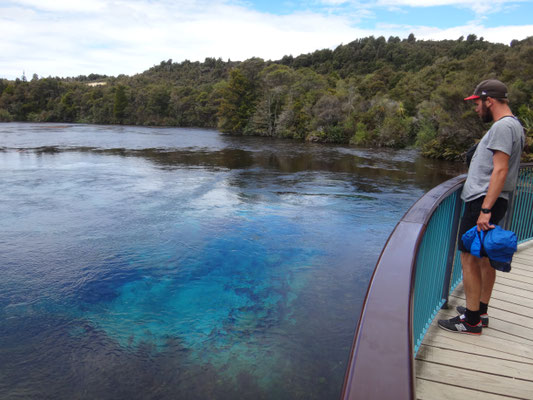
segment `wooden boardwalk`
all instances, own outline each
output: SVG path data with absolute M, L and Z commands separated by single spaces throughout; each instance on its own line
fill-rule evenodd
M 533 241 L 520 246 L 513 259 L 511 273 L 498 273 L 489 308 L 489 328 L 484 329 L 481 336 L 467 335 L 448 332 L 437 327 L 436 323 L 438 319 L 450 318 L 456 315 L 455 306 L 465 304 L 463 285 L 459 285 L 450 298 L 448 310 L 441 310 L 429 329 L 420 348 L 415 362 L 416 384 L 416 398 L 432 400 L 447 399 L 533 399 Z

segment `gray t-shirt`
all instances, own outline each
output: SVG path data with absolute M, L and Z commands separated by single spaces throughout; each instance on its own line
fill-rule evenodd
M 479 143 L 471 161 L 466 181 L 461 196 L 464 201 L 471 201 L 487 194 L 490 180 L 493 169 L 493 151 L 501 151 L 510 156 L 509 163 L 509 168 L 505 183 L 501 193 L 499 197 L 509 199 L 509 194 L 513 191 L 515 187 L 519 169 L 521 154 L 524 147 L 525 138 L 523 128 L 518 120 L 514 117 L 504 117 L 494 123 L 490 129 L 483 137 Z

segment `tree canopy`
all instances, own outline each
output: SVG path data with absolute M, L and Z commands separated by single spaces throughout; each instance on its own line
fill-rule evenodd
M 510 90 L 510 106 L 526 128 L 529 152 L 533 151 L 533 36 L 522 41 L 514 40 L 510 46 L 490 43 L 472 34 L 457 40 L 421 41 L 410 35 L 407 39 L 375 37 L 359 39 L 331 50 L 325 49 L 297 56 L 286 56 L 276 62 L 254 58 L 241 62 L 209 58 L 202 62 L 185 61 L 178 63 L 167 60 L 138 75 L 112 77 L 94 74 L 69 78 L 42 78 L 34 74 L 32 79 L 0 80 L 0 121 L 67 122 L 171 126 L 187 126 L 217 128 L 225 133 L 241 135 L 256 135 L 335 143 L 349 143 L 360 146 L 417 147 L 428 157 L 456 159 L 483 134 L 487 127 L 482 125 L 470 104 L 461 100 L 472 92 L 476 83 L 484 79 L 497 78 L 506 83 Z

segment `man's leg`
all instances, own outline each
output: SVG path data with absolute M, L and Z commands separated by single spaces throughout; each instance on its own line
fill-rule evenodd
M 482 303 L 488 304 L 491 297 L 492 290 L 495 282 L 496 276 L 496 270 L 490 266 L 490 262 L 487 257 L 482 258 L 480 263 L 481 267 L 481 294 L 480 299 Z
M 482 280 L 481 263 L 482 259 L 480 259 L 467 252 L 461 252 L 461 260 L 463 271 L 463 283 L 465 292 L 467 309 L 473 311 L 479 311 L 479 306 L 482 290 Z
M 480 297 L 481 305 L 480 310 L 482 314 L 486 314 L 496 277 L 496 270 L 491 266 L 488 258 L 485 257 L 480 260 L 481 276 L 481 293 Z M 503 219 L 507 211 L 508 201 L 502 198 L 498 198 L 492 208 L 491 223 L 496 224 L 500 223 Z M 488 324 L 488 319 L 485 323 Z
M 464 233 L 476 225 L 483 199 L 481 198 L 470 202 L 465 203 L 464 213 L 461 220 L 458 236 L 458 248 L 461 252 L 461 259 L 463 270 L 463 281 L 466 299 L 467 299 L 467 308 L 459 315 L 451 319 L 438 321 L 438 326 L 443 329 L 454 332 L 473 334 L 482 334 L 482 324 L 480 320 L 480 301 L 482 289 L 482 276 L 480 259 L 470 254 L 461 239 Z
M 463 281 L 467 306 L 466 312 L 448 320 L 439 320 L 438 325 L 443 329 L 454 332 L 473 334 L 482 334 L 482 324 L 480 320 L 480 303 L 482 274 L 481 273 L 481 259 L 477 258 L 469 253 L 461 251 L 461 259 L 463 270 Z

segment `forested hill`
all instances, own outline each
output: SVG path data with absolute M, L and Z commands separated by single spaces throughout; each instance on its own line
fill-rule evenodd
M 94 75 L 63 79 L 33 75 L 33 79 L 0 80 L 0 121 L 80 122 L 85 123 L 210 127 L 232 134 L 271 136 L 323 142 L 346 143 L 363 146 L 418 147 L 429 157 L 456 159 L 483 134 L 487 127 L 481 124 L 471 105 L 461 100 L 471 93 L 478 82 L 488 78 L 498 78 L 509 85 L 511 108 L 520 118 L 527 130 L 529 151 L 533 150 L 533 36 L 521 41 L 513 41 L 510 46 L 490 43 L 473 35 L 456 40 L 434 41 L 419 41 L 411 34 L 408 39 L 372 37 L 357 40 L 332 50 L 326 49 L 294 57 L 288 55 L 277 61 L 267 61 L 257 58 L 236 62 L 207 58 L 203 63 L 186 61 L 177 63 L 167 60 L 138 75 L 113 77 Z

